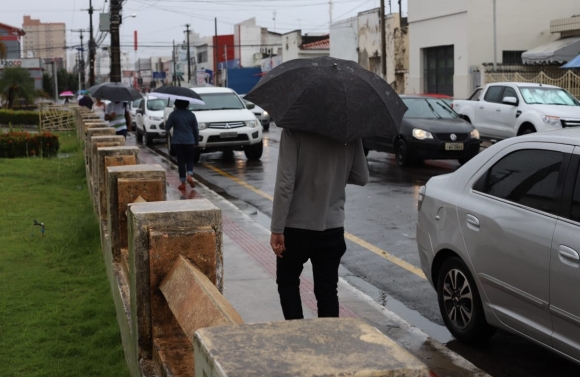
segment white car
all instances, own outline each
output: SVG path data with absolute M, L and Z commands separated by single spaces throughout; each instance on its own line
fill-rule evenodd
M 499 328 L 531 340 L 580 364 L 580 296 L 575 292 L 580 283 L 580 129 L 565 129 L 531 134 L 502 141 L 486 149 L 453 173 L 431 178 L 419 191 L 416 237 L 422 270 L 437 293 L 441 314 L 447 327 L 456 338 L 467 343 L 484 342 Z
M 254 106 L 251 110 L 255 115 L 257 119 L 261 122 L 262 126 L 265 131 L 269 130 L 271 120 L 271 116 L 269 115 L 267 111 L 249 101 L 244 99 L 245 95 L 246 94 L 241 94 L 240 96 L 246 104 L 246 105 L 251 104 L 255 105 Z
M 167 100 L 157 98 L 151 95 L 147 95 L 142 99 L 136 112 L 135 120 L 136 128 L 136 137 L 138 142 L 142 142 L 148 146 L 152 145 L 152 140 L 166 137 L 163 118 Z
M 141 98 L 131 102 L 129 105 L 129 111 L 131 115 L 132 123 L 131 131 L 135 131 L 136 129 L 136 112 L 139 107 L 139 105 L 142 100 L 142 98 Z
M 198 162 L 201 153 L 229 150 L 243 150 L 248 160 L 257 160 L 261 158 L 263 150 L 262 129 L 260 122 L 251 111 L 253 104 L 246 105 L 233 89 L 221 87 L 196 87 L 192 88 L 204 101 L 205 105 L 192 104 L 188 107 L 196 116 L 199 127 L 199 145 L 196 149 L 195 162 Z M 172 154 L 171 145 L 172 130 L 167 135 L 169 153 Z M 173 110 L 172 106 L 166 108 L 164 117 L 165 121 Z

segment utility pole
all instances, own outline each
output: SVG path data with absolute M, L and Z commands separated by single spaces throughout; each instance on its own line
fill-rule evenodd
M 493 68 L 494 72 L 496 71 L 497 59 L 497 35 L 496 14 L 496 0 L 493 0 L 493 51 L 494 58 L 493 63 Z
M 381 70 L 383 79 L 387 81 L 387 71 L 386 62 L 387 58 L 386 53 L 386 28 L 385 23 L 386 19 L 385 14 L 385 4 L 384 0 L 380 0 L 380 6 L 379 15 L 380 19 L 381 41 Z
M 92 0 L 88 0 L 90 5 L 88 10 L 90 18 L 90 29 L 89 34 L 90 32 L 89 41 L 89 85 L 94 87 L 95 83 L 95 52 L 96 48 L 94 39 L 93 26 L 93 13 Z
M 186 24 L 187 42 L 187 63 L 188 81 L 188 85 L 191 85 L 191 66 L 190 59 L 190 35 L 189 28 L 190 24 Z
M 215 28 L 215 38 L 214 49 L 215 61 L 214 66 L 213 85 L 218 87 L 217 78 L 218 56 L 218 42 L 217 21 L 217 17 L 216 17 L 214 22 Z
M 80 48 L 77 48 L 78 54 L 77 66 L 79 71 L 78 73 L 79 75 L 79 89 L 83 89 L 84 81 L 85 78 L 84 73 L 84 52 L 83 37 L 84 39 L 83 32 L 84 32 L 88 31 L 85 29 L 77 29 L 75 30 L 70 30 L 73 32 L 79 32 L 80 34 Z
M 333 17 L 333 4 L 332 0 L 329 0 L 329 31 L 331 26 Z M 380 0 L 382 1 L 384 0 Z
M 176 85 L 175 84 L 177 76 L 176 65 L 176 58 L 175 43 L 173 39 L 173 49 L 172 53 L 173 59 L 173 72 L 172 81 L 172 85 Z
M 110 82 L 121 82 L 120 46 L 120 24 L 121 0 L 110 0 L 110 24 L 111 46 L 111 59 Z

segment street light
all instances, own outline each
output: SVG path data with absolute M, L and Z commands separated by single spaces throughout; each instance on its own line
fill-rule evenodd
M 123 17 L 122 20 L 126 19 L 127 18 L 133 18 L 137 17 L 137 14 L 133 13 L 135 14 L 132 14 L 128 16 Z

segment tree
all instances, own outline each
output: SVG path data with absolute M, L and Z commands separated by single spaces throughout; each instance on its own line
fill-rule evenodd
M 25 99 L 28 103 L 32 103 L 35 97 L 35 91 L 34 82 L 29 73 L 26 69 L 19 67 L 12 68 L 5 68 L 4 71 L 0 77 L 0 93 L 6 100 L 8 108 L 12 108 L 15 100 L 19 103 L 20 98 Z
M 49 94 L 53 94 L 54 92 L 54 81 L 52 77 L 52 76 L 45 72 L 43 74 L 43 91 Z
M 57 71 L 58 87 L 58 92 L 60 93 L 64 91 L 69 90 L 75 92 L 79 89 L 78 86 L 78 81 L 77 77 L 73 74 L 68 72 L 64 69 L 60 69 Z

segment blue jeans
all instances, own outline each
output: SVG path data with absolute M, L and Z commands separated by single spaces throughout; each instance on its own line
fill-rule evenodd
M 171 147 L 175 151 L 177 158 L 177 162 L 179 174 L 180 181 L 185 183 L 186 179 L 186 174 L 193 174 L 194 156 L 195 149 L 193 144 L 172 144 Z
M 303 314 L 299 286 L 304 263 L 310 259 L 313 267 L 314 291 L 318 307 L 318 317 L 339 317 L 339 304 L 337 292 L 339 262 L 347 249 L 344 237 L 344 227 L 321 231 L 316 231 L 293 228 L 285 228 L 284 232 L 285 246 L 286 250 L 282 253 L 282 258 L 277 258 L 277 282 L 281 305 L 285 319 L 304 319 Z

